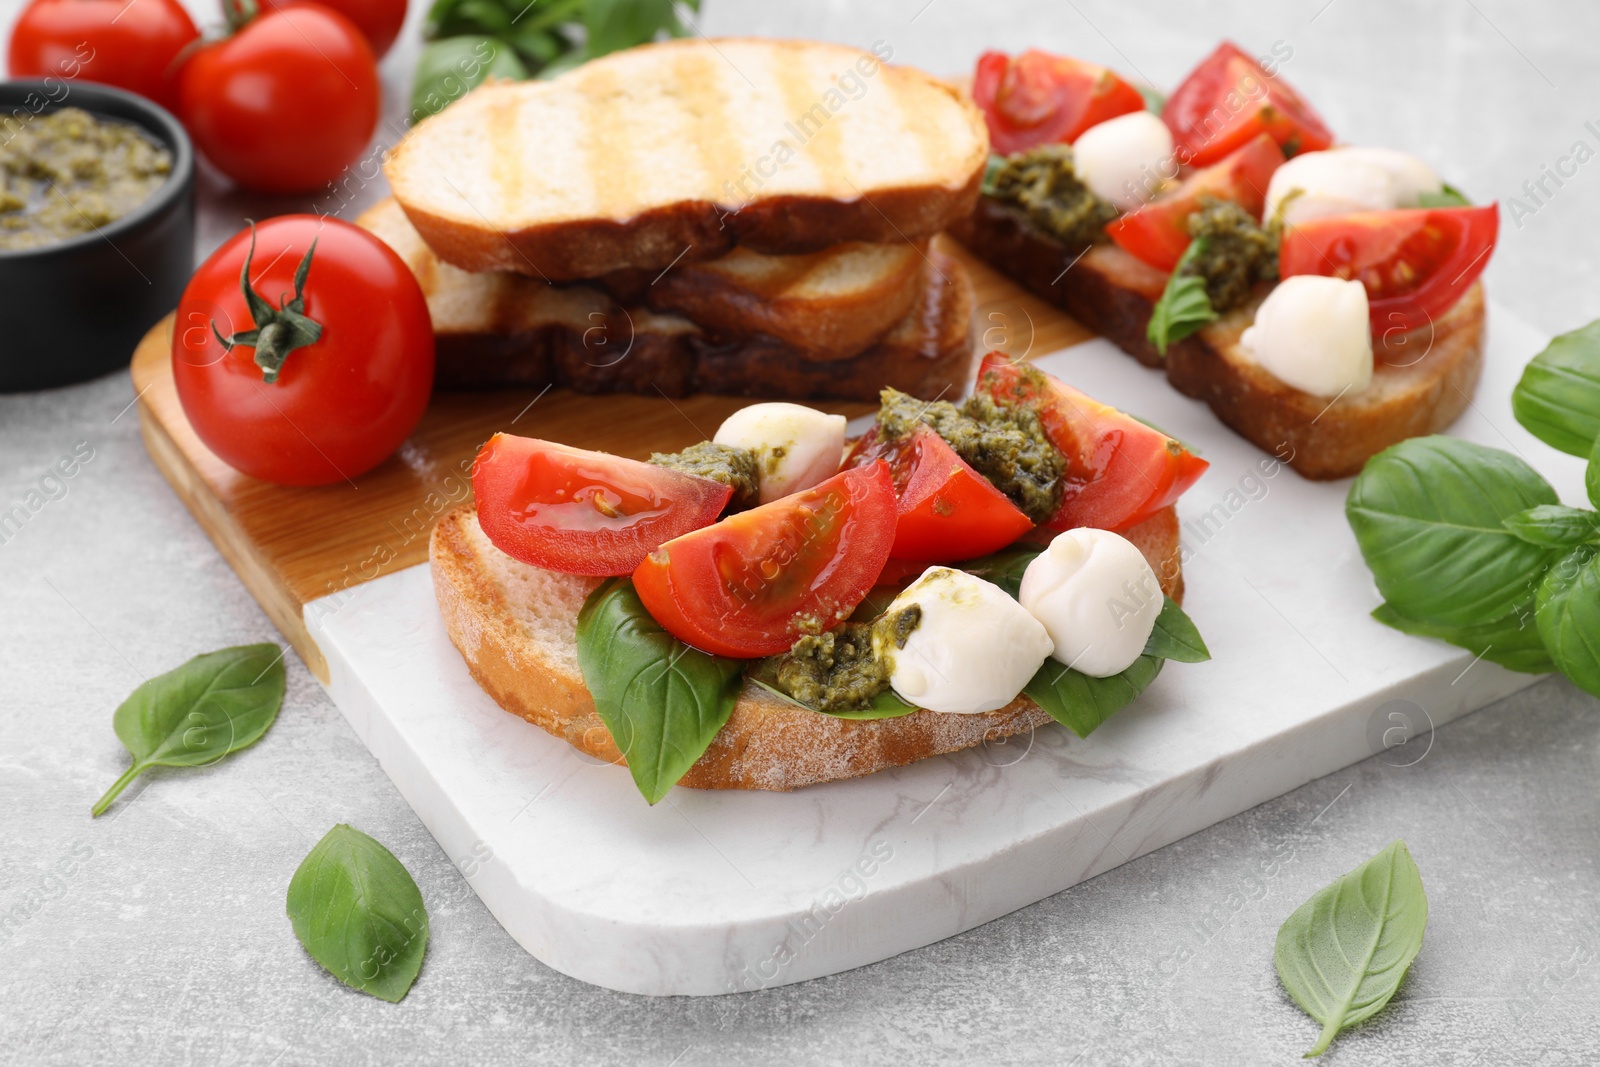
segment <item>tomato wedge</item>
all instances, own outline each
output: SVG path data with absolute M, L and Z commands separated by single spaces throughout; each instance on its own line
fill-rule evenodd
M 728 517 L 715 524 L 674 539 L 648 555 L 633 574 L 634 587 L 651 615 L 674 636 L 704 651 L 737 658 L 754 658 L 786 652 L 810 624 L 827 629 L 848 617 L 873 586 L 887 561 L 894 536 L 896 508 L 892 478 L 885 463 L 845 471 L 810 489 Z
M 1286 230 L 1280 250 L 1280 276 L 1312 274 L 1360 280 L 1368 291 L 1371 326 L 1376 336 L 1391 331 L 1408 331 L 1426 326 L 1454 306 L 1485 269 L 1497 241 L 1498 213 L 1497 205 L 1367 212 L 1313 219 Z
M 1189 165 L 1204 166 L 1222 159 L 1262 133 L 1269 134 L 1287 155 L 1326 148 L 1333 142 L 1332 133 L 1300 95 L 1280 78 L 1268 75 L 1259 62 L 1230 42 L 1225 41 L 1195 68 L 1169 98 L 1161 116 L 1173 134 L 1180 160 Z
M 1176 440 L 1110 406 L 1099 403 L 1053 377 L 1014 361 L 1002 353 L 992 351 L 983 360 L 977 387 L 999 402 L 1029 404 L 1037 410 L 1046 433 L 1066 459 L 1068 482 L 1061 507 L 1045 526 L 1056 531 L 1086 526 L 1119 531 L 1140 523 L 1175 501 L 1210 466 Z
M 972 468 L 931 427 L 917 426 L 907 438 L 891 444 L 882 441 L 875 426 L 852 449 L 846 461 L 846 467 L 863 466 L 881 459 L 889 464 L 898 502 L 898 515 L 891 559 L 927 563 L 944 563 L 976 558 L 1008 546 L 1033 527 L 1033 522 L 987 479 Z
M 979 59 L 973 80 L 972 97 L 986 115 L 993 152 L 1007 156 L 1041 144 L 1073 141 L 1088 128 L 1115 117 L 1145 108 L 1141 93 L 1109 69 L 1032 48 L 1013 58 L 996 51 L 985 52 Z
M 533 565 L 570 574 L 601 576 L 628 574 L 664 542 L 714 522 L 732 496 L 732 488 L 712 480 L 629 459 L 501 433 L 495 435 L 480 449 L 472 478 L 480 525 L 492 543 L 513 558 Z
M 1106 228 L 1114 242 L 1147 264 L 1169 274 L 1191 242 L 1187 221 L 1200 208 L 1202 197 L 1234 201 L 1259 220 L 1263 210 L 1268 183 L 1274 171 L 1285 161 L 1282 151 L 1271 137 L 1263 132 L 1220 161 L 1189 175 L 1177 188 L 1133 212 L 1121 216 Z

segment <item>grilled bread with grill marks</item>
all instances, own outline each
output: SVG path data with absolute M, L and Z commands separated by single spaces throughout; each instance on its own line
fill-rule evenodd
M 1186 395 L 1206 402 L 1227 426 L 1311 480 L 1328 480 L 1357 475 L 1370 457 L 1399 441 L 1444 430 L 1468 407 L 1482 371 L 1485 307 L 1481 283 L 1475 284 L 1454 307 L 1428 329 L 1374 340 L 1375 375 L 1367 389 L 1331 400 L 1297 390 L 1260 367 L 1238 344 L 1267 288 L 1248 305 L 1231 312 L 1187 338 L 1170 344 L 1164 360 L 1146 338 L 1147 323 L 1169 277 L 1113 244 L 1071 249 L 1034 226 L 1017 210 L 983 196 L 971 216 L 952 227 L 951 233 L 975 254 L 1044 299 L 1061 308 L 1147 366 L 1164 369 L 1171 384 Z
M 392 191 L 424 238 L 445 261 L 469 271 L 507 270 L 555 281 L 581 280 L 626 267 L 659 271 L 676 262 L 714 259 L 738 244 L 769 254 L 812 252 L 847 241 L 904 242 L 928 238 L 971 211 L 988 155 L 988 135 L 980 111 L 955 88 L 920 71 L 886 64 L 870 53 L 834 44 L 752 39 L 686 39 L 644 46 L 598 58 L 552 80 L 486 84 L 412 129 L 384 166 Z
M 476 681 L 500 706 L 599 759 L 621 765 L 625 761 L 597 713 L 578 666 L 575 631 L 578 609 L 600 580 L 556 573 L 516 561 L 496 548 L 482 532 L 474 509 L 467 505 L 444 516 L 434 527 L 430 544 L 433 583 L 446 629 Z M 692 787 L 785 790 L 866 774 L 1030 730 L 1052 721 L 1035 703 L 1021 695 L 999 711 L 971 715 L 943 714 L 925 710 L 889 720 L 853 721 L 805 710 L 747 682 L 728 722 L 679 784 Z M 1178 524 L 1173 508 L 1124 533 L 1149 559 L 1168 595 L 1181 600 Z
M 375 206 L 356 221 L 389 244 L 411 268 L 427 298 L 437 342 L 436 384 L 441 388 L 470 389 L 556 384 L 585 392 L 633 392 L 677 396 L 706 392 L 763 397 L 876 400 L 885 384 L 925 399 L 960 394 L 973 372 L 974 350 L 970 321 L 976 297 L 965 271 L 935 240 L 924 254 L 915 252 L 920 269 L 912 306 L 865 350 L 846 360 L 818 361 L 805 349 L 762 333 L 743 339 L 721 337 L 682 317 L 638 306 L 624 307 L 595 285 L 554 286 L 528 276 L 505 272 L 468 273 L 439 260 L 392 199 Z

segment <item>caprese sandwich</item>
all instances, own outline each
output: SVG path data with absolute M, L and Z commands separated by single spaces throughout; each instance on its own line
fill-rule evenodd
M 992 353 L 965 403 L 925 402 L 888 389 L 871 429 L 847 442 L 845 418 L 790 403 L 759 403 L 731 414 L 710 440 L 641 461 L 498 433 L 485 444 L 473 468 L 474 503 L 447 515 L 433 530 L 430 553 L 436 593 L 448 633 L 478 682 L 500 705 L 601 760 L 625 764 L 651 804 L 673 787 L 787 789 L 869 773 L 1059 721 L 1083 737 L 1139 695 L 1168 660 L 1199 661 L 1209 653 L 1178 603 L 1183 589 L 1174 502 L 1207 467 L 1177 440 L 1028 366 Z
M 1485 304 L 1479 279 L 1497 241 L 1496 205 L 1473 206 L 1423 161 L 1400 150 L 1342 145 L 1307 103 L 1279 76 L 1285 46 L 1261 61 L 1224 42 L 1164 100 L 1140 91 L 1108 69 L 1034 50 L 1013 57 L 990 51 L 978 62 L 971 93 L 987 117 L 994 152 L 975 214 L 951 231 L 975 253 L 1150 366 L 1163 368 L 1173 387 L 1208 403 L 1224 423 L 1312 479 L 1355 475 L 1371 456 L 1402 439 L 1442 431 L 1468 406 L 1481 371 Z

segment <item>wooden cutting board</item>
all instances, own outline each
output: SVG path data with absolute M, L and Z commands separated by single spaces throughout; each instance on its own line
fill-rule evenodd
M 425 561 L 430 528 L 440 514 L 471 498 L 467 470 L 480 445 L 495 432 L 506 431 L 639 458 L 653 451 L 672 451 L 710 436 L 726 416 L 750 400 L 725 397 L 584 396 L 565 390 L 435 394 L 417 430 L 388 462 L 350 482 L 315 488 L 278 486 L 239 474 L 209 450 L 196 436 L 178 401 L 170 362 L 171 316 L 147 333 L 133 356 L 131 368 L 143 437 L 153 460 L 264 610 L 314 674 L 326 684 L 328 664 L 303 623 L 304 604 Z M 1054 351 L 1093 336 L 1075 321 L 1021 289 L 949 242 L 972 276 L 977 295 L 976 343 L 1018 354 Z M 873 410 L 867 403 L 820 403 L 815 406 L 854 417 Z

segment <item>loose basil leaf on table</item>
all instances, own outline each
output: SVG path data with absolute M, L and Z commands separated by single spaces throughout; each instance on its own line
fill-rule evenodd
M 1184 272 L 1205 250 L 1206 242 L 1202 237 L 1192 241 L 1176 265 L 1153 309 L 1147 328 L 1147 339 L 1164 357 L 1170 344 L 1188 337 L 1219 317 L 1209 299 L 1203 278 Z
M 707 749 L 731 715 L 742 684 L 744 662 L 702 652 L 678 640 L 651 617 L 628 579 L 615 578 L 606 580 L 589 595 L 579 613 L 576 631 L 577 655 L 582 675 L 601 719 L 625 758 L 634 782 L 649 803 L 657 804 Z
M 1506 518 L 1502 524 L 1519 538 L 1532 544 L 1548 547 L 1570 547 L 1600 540 L 1600 513 L 1558 505 L 1539 505 Z
M 1554 558 L 1555 550 L 1526 542 L 1505 527 L 1505 519 L 1536 506 L 1557 504 L 1557 494 L 1537 472 L 1515 456 L 1454 438 L 1433 436 L 1403 441 L 1372 458 L 1355 481 L 1346 502 L 1346 514 L 1379 591 L 1395 610 L 1410 617 L 1448 626 L 1470 626 L 1503 617 L 1528 599 Z
M 1600 556 L 1594 546 L 1583 546 L 1573 550 L 1550 569 L 1539 589 L 1536 614 L 1538 630 L 1556 666 L 1574 684 L 1592 694 L 1600 695 Z
M 233 647 L 197 656 L 175 669 L 144 682 L 119 706 L 114 715 L 114 731 L 133 757 L 133 764 L 90 809 L 95 817 L 104 812 L 131 781 L 153 766 L 201 766 L 213 763 L 259 739 L 273 723 L 281 705 L 286 679 L 282 650 L 272 643 Z
M 287 891 L 286 910 L 298 939 L 312 958 L 345 984 L 392 1003 L 403 999 L 419 974 L 429 936 L 428 916 L 421 893 L 405 867 L 379 842 L 346 824 L 335 825 L 306 856 L 293 875 Z
M 1533 601 L 1529 601 L 1502 618 L 1478 625 L 1458 627 L 1440 625 L 1409 617 L 1385 602 L 1371 613 L 1376 620 L 1404 633 L 1443 640 L 1466 650 L 1483 659 L 1516 671 L 1528 673 L 1546 673 L 1558 670 L 1538 632 Z
M 1324 1028 L 1307 1058 L 1320 1056 L 1341 1030 L 1369 1018 L 1385 1006 L 1397 990 L 1421 946 L 1428 918 L 1428 903 L 1417 867 L 1403 842 L 1396 840 L 1375 856 L 1313 895 L 1283 922 L 1276 939 L 1274 962 L 1282 984 L 1296 1004 Z
M 423 48 L 415 69 L 411 102 L 411 114 L 414 121 L 435 114 L 492 76 L 514 80 L 523 80 L 529 76 L 528 70 L 510 46 L 489 36 L 473 35 L 452 37 L 432 42 Z
M 1185 662 L 1201 662 L 1211 657 L 1192 621 L 1169 596 L 1142 654 L 1129 668 L 1117 675 L 1104 678 L 1091 677 L 1051 659 L 1046 661 L 1024 689 L 1025 693 L 1054 719 L 1084 738 L 1115 713 L 1133 702 L 1158 675 L 1165 661 L 1170 658 Z
M 1527 365 L 1512 395 L 1512 410 L 1519 423 L 1541 440 L 1563 452 L 1589 458 L 1600 435 L 1600 320 L 1557 337 Z

